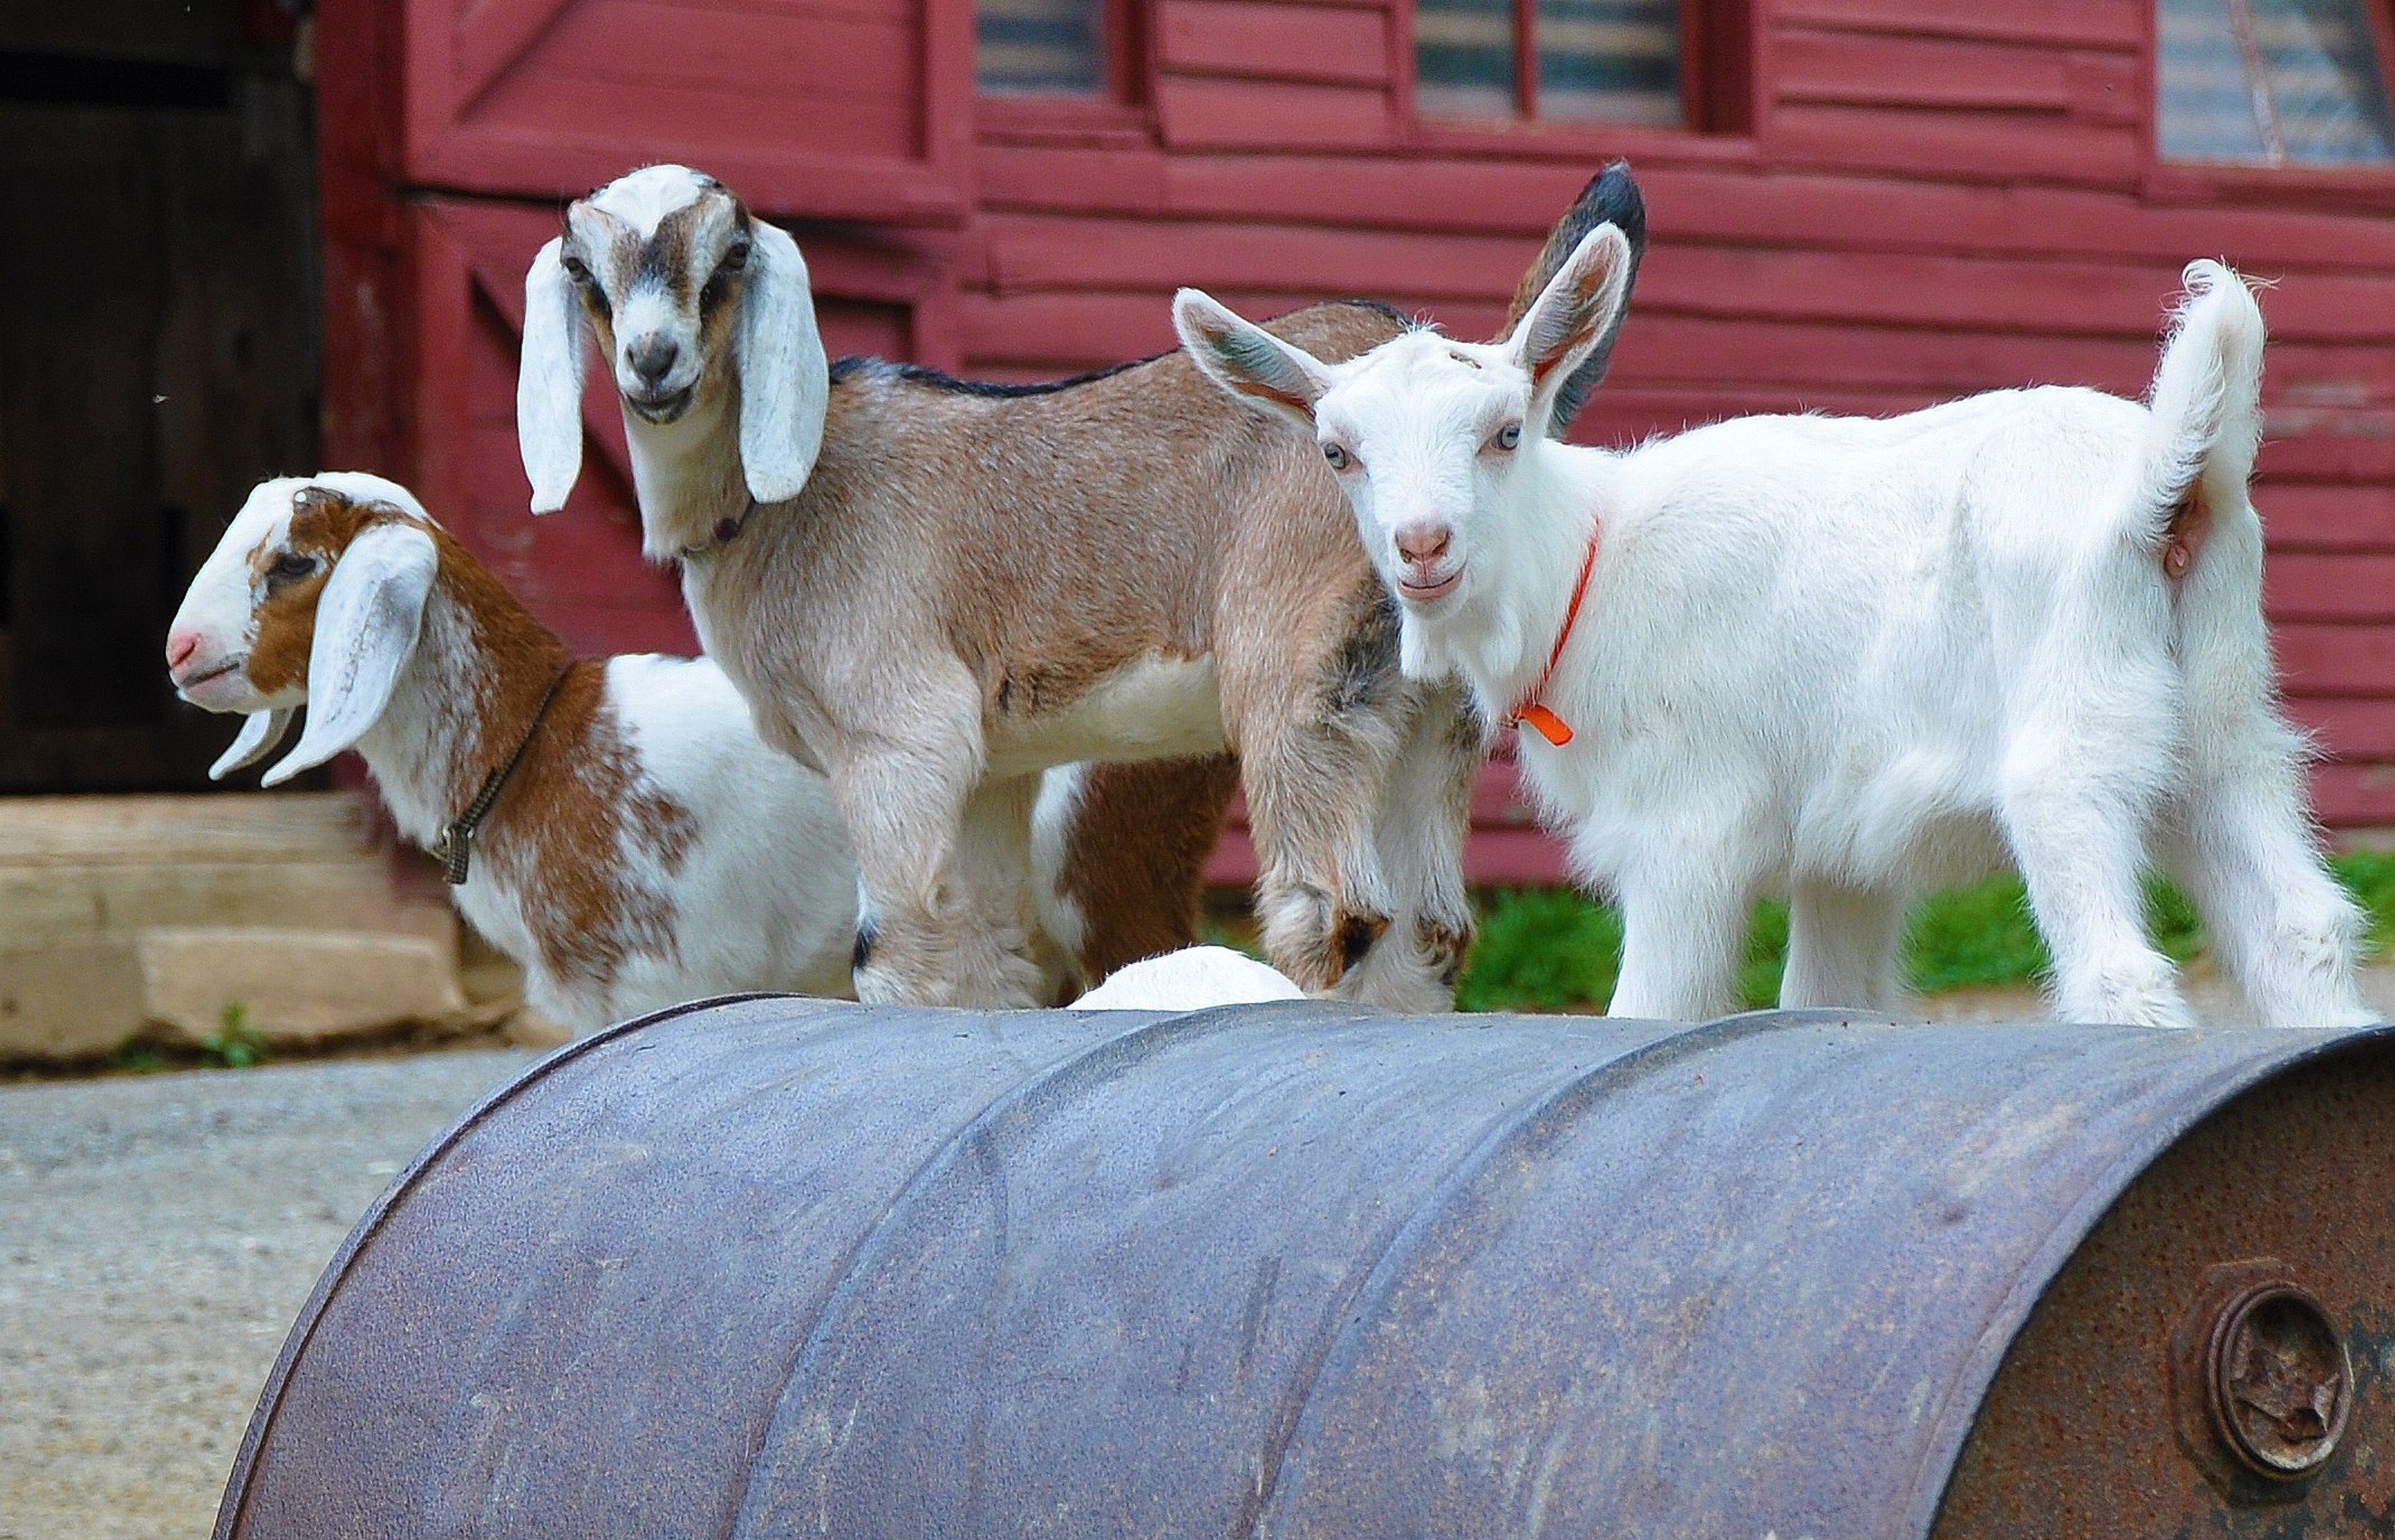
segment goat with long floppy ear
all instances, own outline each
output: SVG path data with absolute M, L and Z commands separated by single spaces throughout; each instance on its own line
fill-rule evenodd
M 536 257 L 526 275 L 526 308 L 521 352 L 517 405 L 521 454 L 532 485 L 531 511 L 541 514 L 562 509 L 578 475 L 582 453 L 581 403 L 586 367 L 578 297 L 562 261 L 562 236 L 548 241 Z
M 583 340 L 587 288 L 596 312 L 590 325 L 612 356 L 607 366 L 619 386 L 638 376 L 642 357 L 684 360 L 668 368 L 673 405 L 644 410 L 645 424 L 663 426 L 688 413 L 718 411 L 728 392 L 737 392 L 736 442 L 747 494 L 760 504 L 786 501 L 802 490 L 818 457 L 828 403 L 830 369 L 815 320 L 807 266 L 788 233 L 749 214 L 712 181 L 675 167 L 655 167 L 601 191 L 567 211 L 568 231 L 541 248 L 527 272 L 525 319 L 518 387 L 518 432 L 536 514 L 561 509 L 577 478 L 583 452 L 581 411 L 586 365 Z M 649 253 L 658 236 L 665 219 L 690 219 L 694 206 L 704 212 L 706 266 L 683 279 L 659 273 Z M 728 347 L 708 348 L 709 307 L 728 284 L 734 299 Z
M 438 565 L 437 546 L 429 533 L 411 524 L 394 523 L 371 526 L 352 540 L 335 565 L 318 601 L 309 669 L 307 725 L 297 747 L 260 778 L 263 786 L 276 786 L 352 747 L 380 719 L 397 682 L 414 654 Z
M 268 755 L 280 744 L 297 712 L 297 708 L 266 708 L 248 713 L 235 739 L 208 770 L 211 780 L 219 780 Z
M 760 502 L 778 502 L 795 497 L 804 485 L 819 453 L 828 402 L 828 362 L 815 320 L 807 268 L 794 240 L 777 226 L 751 219 L 752 244 L 740 299 L 738 359 L 741 394 L 739 437 L 745 481 L 751 497 Z

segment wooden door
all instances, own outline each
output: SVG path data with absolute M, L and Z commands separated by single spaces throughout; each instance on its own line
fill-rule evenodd
M 258 477 L 313 466 L 316 395 L 310 144 L 304 97 L 295 81 L 104 64 L 60 75 L 94 86 L 83 100 L 0 101 L 0 186 L 41 218 L 0 220 L 0 793 L 199 788 L 231 725 L 176 700 L 165 678 L 163 637 L 188 579 Z

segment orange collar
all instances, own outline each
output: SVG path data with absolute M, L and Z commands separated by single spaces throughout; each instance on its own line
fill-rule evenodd
M 1540 700 L 1550 684 L 1572 631 L 1591 581 L 1601 532 L 1601 524 L 1592 529 L 1587 550 L 1560 630 L 1539 678 L 1523 700 L 1502 718 L 1499 726 L 1517 730 L 1527 724 L 1553 745 L 1559 748 L 1569 743 L 1574 736 L 1571 728 Z

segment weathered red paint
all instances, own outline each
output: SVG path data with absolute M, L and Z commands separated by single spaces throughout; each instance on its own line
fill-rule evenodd
M 2179 264 L 2213 255 L 2276 282 L 2260 504 L 2273 541 L 2269 588 L 2295 711 L 2331 752 L 2314 785 L 2331 824 L 2395 825 L 2395 168 L 2276 173 L 2163 165 L 2150 134 L 2152 0 L 1720 0 L 1710 73 L 1733 95 L 1701 114 L 1741 133 L 1422 124 L 1410 118 L 1409 0 L 1153 0 L 1118 102 L 973 99 L 970 0 L 843 0 L 839 6 L 686 6 L 675 0 L 324 0 L 319 38 L 327 250 L 327 458 L 408 479 L 579 645 L 689 646 L 673 585 L 640 566 L 621 474 L 587 475 L 574 513 L 532 525 L 508 418 L 521 273 L 562 198 L 642 161 L 679 156 L 722 175 L 805 241 L 831 343 L 1001 378 L 1046 377 L 1170 347 L 1169 293 L 1187 282 L 1258 312 L 1332 295 L 1375 294 L 1434 314 L 1461 333 L 1487 333 L 1546 226 L 1604 158 L 1630 155 L 1647 195 L 1654 232 L 1633 318 L 1579 434 L 1606 443 L 1748 410 L 1897 411 L 1987 386 L 2049 380 L 2141 390 Z M 1484 881 L 1552 880 L 1558 851 L 1512 812 L 1502 765 L 1485 787 L 1472 870 Z M 592 411 L 600 464 L 622 464 L 611 412 Z M 1235 835 L 1219 874 L 1246 870 Z

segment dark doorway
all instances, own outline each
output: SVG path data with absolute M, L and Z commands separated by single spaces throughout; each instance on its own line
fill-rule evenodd
M 11 0 L 0 8 L 0 187 L 10 213 L 0 223 L 0 793 L 199 788 L 231 725 L 177 702 L 164 681 L 163 633 L 188 579 L 252 483 L 262 475 L 315 469 L 318 370 L 313 132 L 300 29 L 272 0 Z

